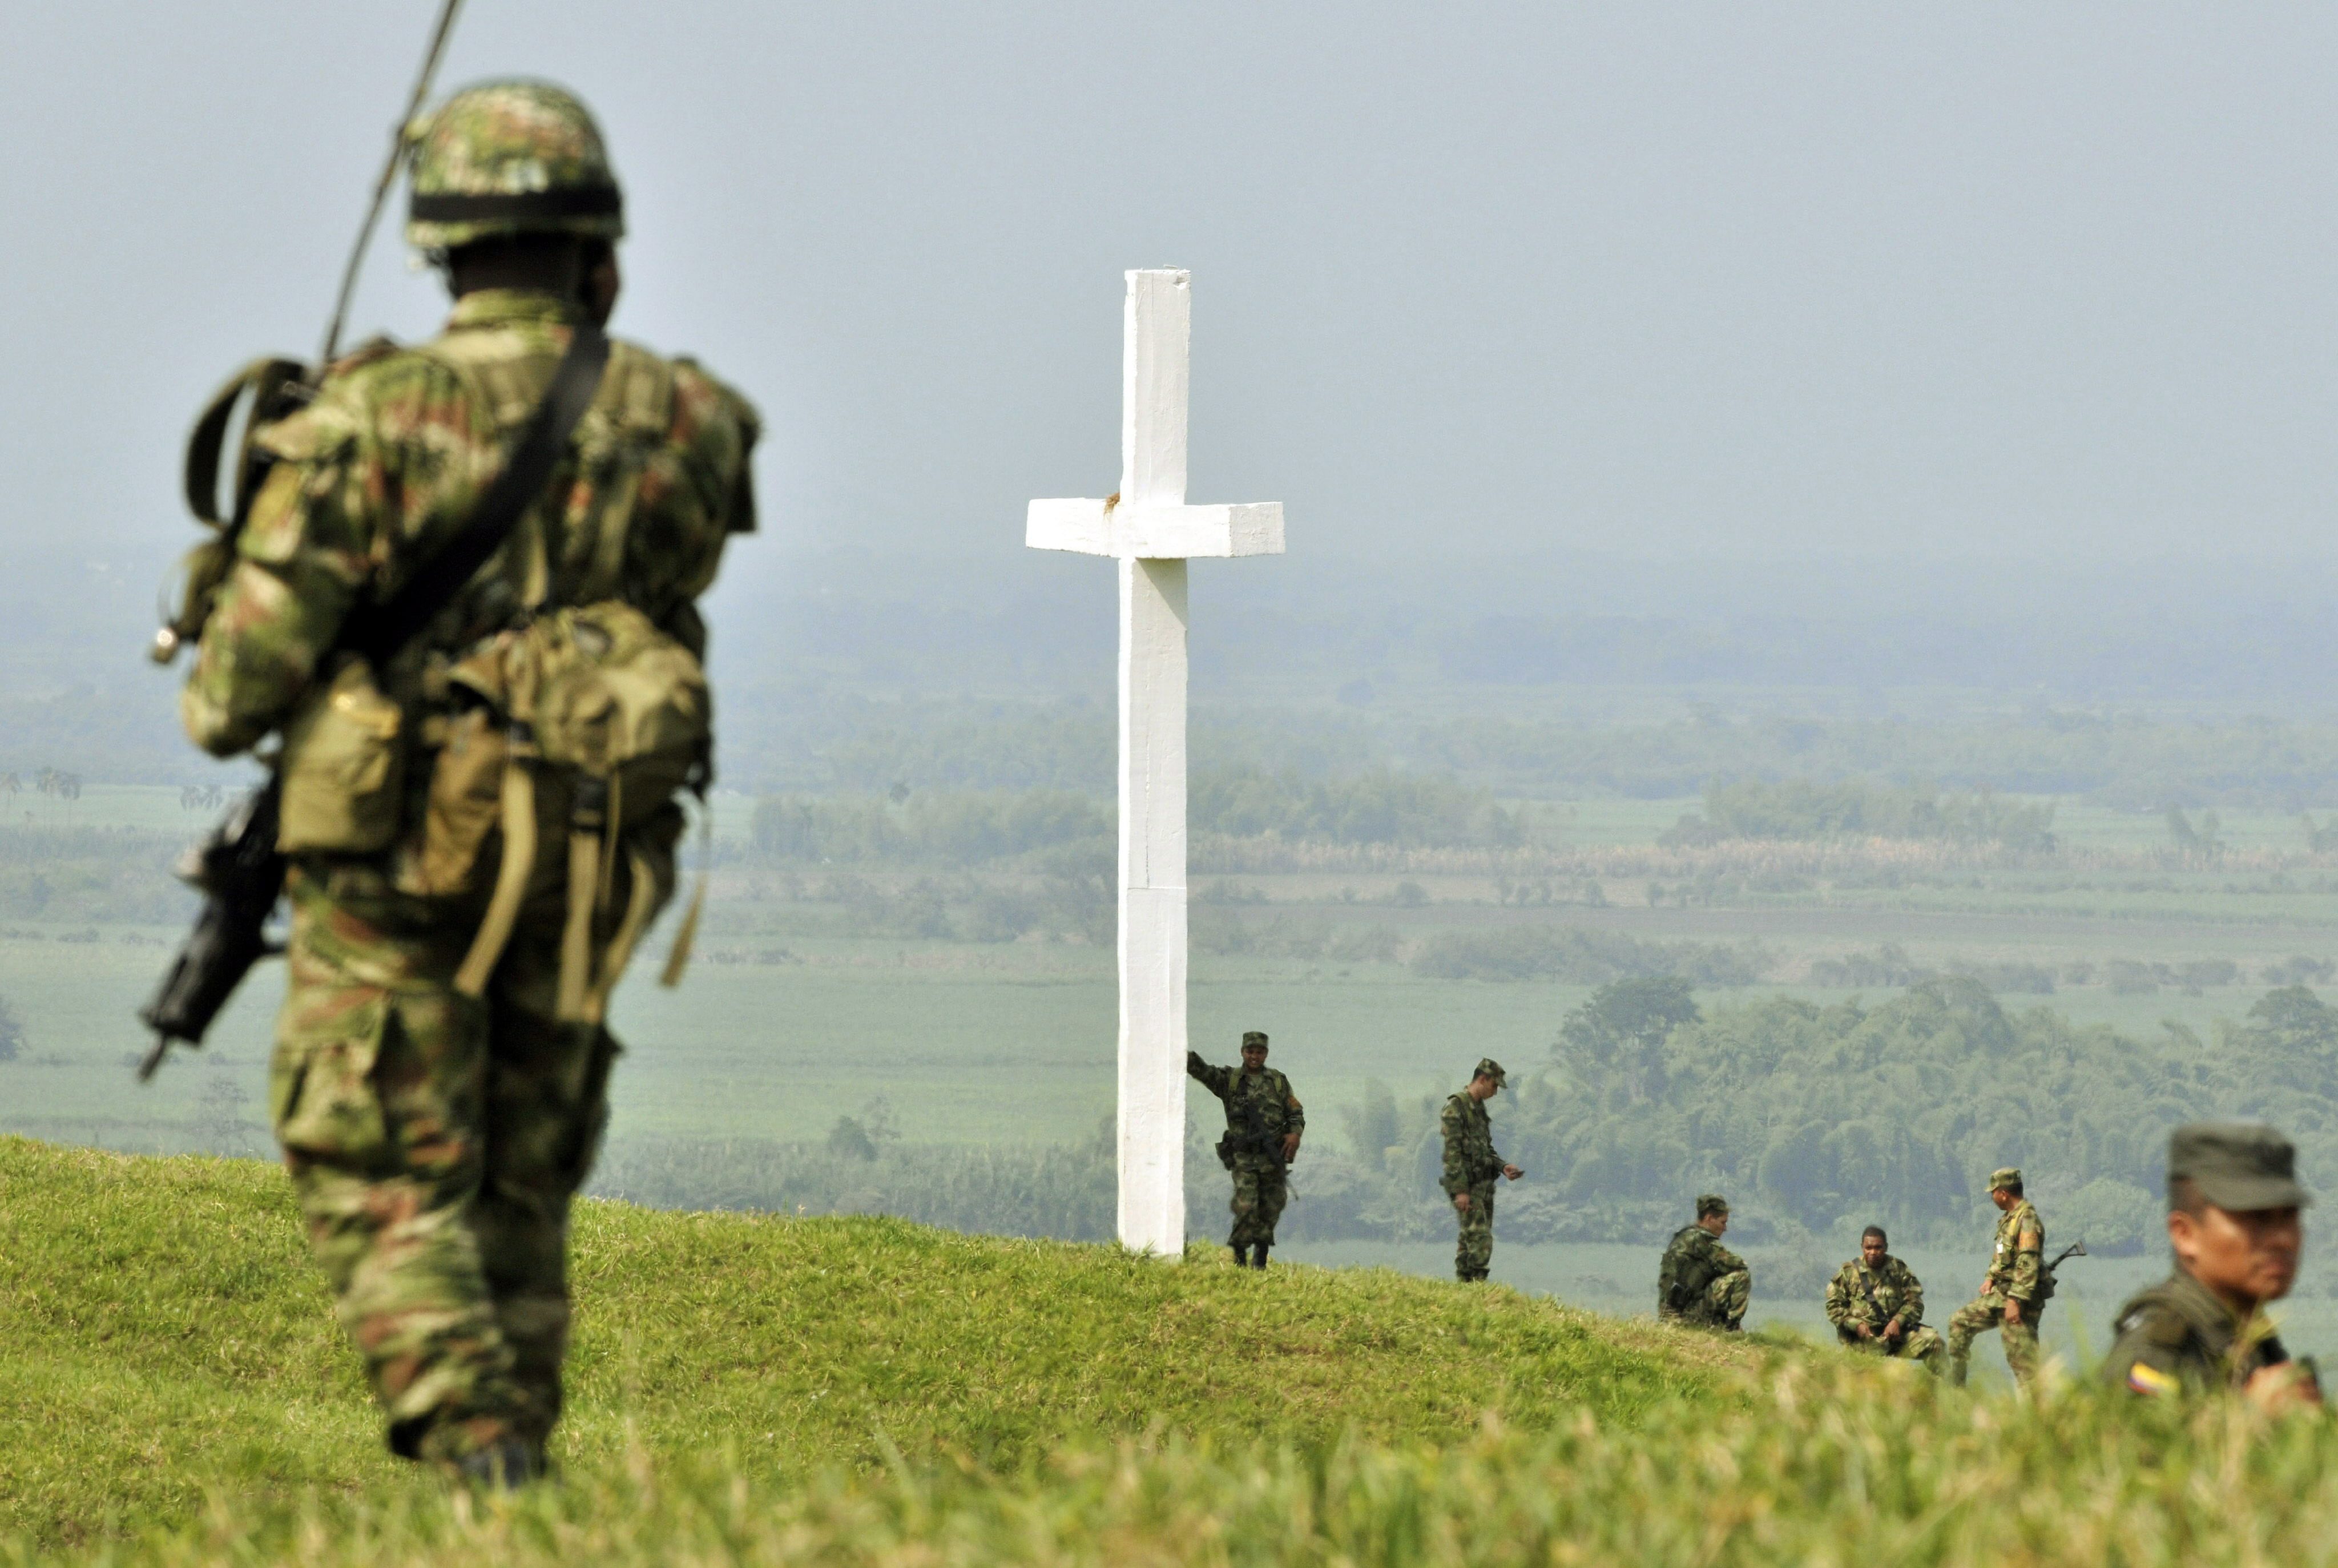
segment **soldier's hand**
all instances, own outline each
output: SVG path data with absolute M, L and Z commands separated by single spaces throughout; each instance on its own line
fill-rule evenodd
M 1506 1178 L 1514 1181 L 1521 1177 L 1524 1173 L 1522 1169 L 1514 1164 L 1508 1164 L 1503 1167 L 1503 1173 Z
M 2296 1363 L 2290 1362 L 2262 1367 L 2251 1375 L 2243 1390 L 2246 1397 L 2260 1408 L 2270 1410 L 2294 1406 L 2323 1404 L 2320 1389 L 2313 1379 L 2304 1376 Z
M 2016 1299 L 2009 1298 L 2005 1303 L 2003 1318 L 2006 1324 L 2018 1326 L 2021 1321 L 2020 1303 Z
M 1469 1193 L 1465 1191 L 1453 1194 L 1453 1203 L 1458 1211 L 1467 1212 L 1470 1206 Z
M 1301 1140 L 1297 1132 L 1286 1134 L 1282 1142 L 1282 1157 L 1286 1163 L 1294 1159 L 1299 1148 Z
M 1900 1319 L 1895 1318 L 1885 1326 L 1881 1337 L 1887 1340 L 1895 1339 L 1901 1337 L 1904 1331 Z
M 1206 1064 L 1197 1053 L 1189 1049 L 1186 1059 L 1186 1070 L 1189 1075 L 1198 1076 L 1204 1071 Z
M 1855 1330 L 1859 1337 L 1865 1339 L 1872 1339 L 1876 1338 L 1875 1333 L 1871 1327 L 1863 1322 L 1860 1322 L 1854 1325 Z

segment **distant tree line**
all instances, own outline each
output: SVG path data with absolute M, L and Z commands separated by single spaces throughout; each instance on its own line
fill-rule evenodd
M 1056 789 L 951 791 L 897 788 L 878 795 L 778 796 L 757 802 L 751 839 L 759 857 L 796 864 L 976 866 L 1085 841 L 1108 841 L 1113 832 L 1114 810 L 1094 798 Z M 1343 779 L 1309 779 L 1293 770 L 1273 772 L 1245 767 L 1195 773 L 1189 786 L 1189 828 L 1194 833 L 1343 845 L 1386 845 L 1402 848 L 1515 847 L 1527 839 L 1527 814 L 1499 806 L 1489 791 L 1436 776 L 1420 777 L 1380 768 Z
M 1867 838 L 1947 840 L 1960 843 L 1997 843 L 2014 852 L 2051 852 L 2054 805 L 2008 800 L 1987 789 L 1968 793 L 1943 793 L 1936 786 L 1852 779 L 1826 785 L 1805 778 L 1774 782 L 1752 779 L 1709 780 L 1704 789 L 1704 812 L 1685 815 L 1659 841 L 1669 847 L 1701 847 L 1735 839 L 1800 841 Z
M 1711 779 L 1809 780 L 1824 785 L 1865 779 L 1923 779 L 1965 795 L 1993 788 L 2001 796 L 2068 796 L 2134 811 L 2236 806 L 2297 811 L 2338 808 L 2338 723 L 2248 719 L 2205 721 L 2062 709 L 1925 723 L 1901 719 L 1731 718 L 1700 708 L 1671 721 L 1595 726 L 1511 715 L 1499 710 L 1386 710 L 1335 706 L 1243 709 L 1203 706 L 1193 716 L 1193 759 L 1202 772 L 1250 769 L 1318 780 L 1400 765 L 1409 775 L 1443 775 L 1507 799 L 1678 798 L 1700 794 Z M 1108 705 L 1077 701 L 963 701 L 825 693 L 757 711 L 770 731 L 725 727 L 725 775 L 768 792 L 880 794 L 899 782 L 915 789 L 971 790 L 1049 789 L 1102 797 L 1112 789 L 1115 717 Z

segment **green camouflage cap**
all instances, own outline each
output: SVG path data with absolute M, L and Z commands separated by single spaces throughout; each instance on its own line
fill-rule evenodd
M 2007 1190 L 2023 1185 L 2023 1178 L 2019 1168 L 2006 1167 L 1994 1170 L 1989 1180 L 1989 1191 Z
M 2210 1204 L 2235 1213 L 2310 1205 L 2312 1198 L 2294 1178 L 2294 1146 L 2274 1128 L 2261 1123 L 2199 1122 L 2182 1125 L 2171 1132 L 2167 1165 L 2169 1183 L 2189 1180 Z
M 1244 1032 L 1240 1044 L 1244 1051 L 1254 1045 L 1261 1050 L 1266 1050 L 1268 1046 L 1268 1035 L 1263 1032 L 1252 1030 Z
M 1473 1076 L 1483 1076 L 1492 1079 L 1498 1088 L 1506 1084 L 1506 1073 L 1504 1069 L 1491 1058 L 1481 1058 L 1475 1070 Z
M 581 101 L 563 88 L 541 81 L 506 80 L 476 84 L 457 93 L 437 111 L 408 126 L 411 191 L 407 239 L 420 250 L 443 251 L 490 237 L 528 233 L 565 233 L 614 240 L 623 236 L 622 196 L 597 126 Z
M 1695 1216 L 1700 1220 L 1713 1214 L 1727 1215 L 1730 1211 L 1730 1205 L 1724 1197 L 1716 1193 L 1704 1193 L 1698 1196 L 1695 1205 Z

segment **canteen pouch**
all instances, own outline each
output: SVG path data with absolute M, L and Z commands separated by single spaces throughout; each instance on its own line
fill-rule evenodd
M 499 829 L 503 808 L 503 778 L 509 752 L 507 735 L 486 708 L 472 705 L 454 716 L 447 724 L 445 741 L 435 756 L 427 787 L 419 862 L 419 892 L 431 897 L 461 897 L 476 892 L 491 837 Z
M 283 783 L 278 848 L 284 853 L 370 855 L 388 849 L 398 835 L 403 800 L 405 723 L 402 710 L 378 690 L 367 662 L 351 656 L 342 663 L 329 682 L 313 691 L 285 726 L 280 767 Z

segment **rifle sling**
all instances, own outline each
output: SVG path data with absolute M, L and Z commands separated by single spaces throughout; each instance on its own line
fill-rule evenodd
M 595 396 L 610 355 L 610 341 L 599 327 L 589 322 L 577 325 L 544 397 L 528 418 L 506 461 L 462 531 L 433 555 L 387 601 L 352 614 L 339 643 L 379 667 L 427 625 L 456 596 L 506 541 L 522 514 L 540 495 L 561 453 Z

